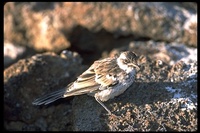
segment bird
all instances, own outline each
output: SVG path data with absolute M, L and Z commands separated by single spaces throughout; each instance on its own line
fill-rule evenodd
M 112 114 L 110 110 L 105 106 L 103 102 L 109 101 L 108 100 L 120 95 L 132 85 L 135 79 L 136 73 L 136 72 L 140 70 L 140 69 L 137 63 L 138 56 L 133 52 L 131 51 L 124 51 L 119 54 L 119 55 L 98 60 L 94 61 L 94 63 L 73 82 L 72 82 L 62 89 L 46 94 L 36 99 L 31 103 L 34 105 L 47 105 L 59 99 L 68 97 L 73 96 L 86 94 L 95 98 L 95 99 L 108 113 L 110 115 Z

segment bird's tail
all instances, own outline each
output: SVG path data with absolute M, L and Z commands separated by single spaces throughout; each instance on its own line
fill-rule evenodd
M 33 105 L 46 105 L 51 103 L 59 99 L 63 98 L 64 95 L 66 91 L 66 88 L 64 88 L 59 90 L 58 90 L 45 95 L 37 99 L 32 102 Z

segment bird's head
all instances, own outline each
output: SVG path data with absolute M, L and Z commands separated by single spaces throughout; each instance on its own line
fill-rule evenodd
M 124 51 L 126 52 L 122 52 L 117 59 L 117 63 L 121 69 L 122 69 L 128 73 L 134 72 L 140 70 L 139 66 L 138 68 L 137 62 L 138 56 L 134 53 L 130 51 Z

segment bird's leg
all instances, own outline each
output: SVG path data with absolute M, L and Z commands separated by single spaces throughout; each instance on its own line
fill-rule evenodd
M 95 96 L 96 101 L 102 106 L 103 106 L 106 111 L 107 111 L 109 115 L 112 115 L 111 111 L 102 103 L 99 99 Z
M 95 96 L 95 98 L 98 103 L 104 107 L 104 109 L 109 113 L 107 114 L 115 118 L 120 119 L 122 118 L 119 116 L 114 115 L 116 114 L 111 113 L 111 111 L 98 99 L 99 98 Z

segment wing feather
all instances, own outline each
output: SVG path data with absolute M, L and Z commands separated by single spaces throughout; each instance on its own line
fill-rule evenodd
M 122 71 L 117 64 L 116 59 L 114 58 L 108 58 L 106 59 L 100 61 L 102 62 L 98 62 L 97 61 L 98 65 L 94 70 L 96 74 L 96 79 L 95 79 L 97 83 L 101 84 L 103 86 L 108 86 L 116 84 L 117 82 L 116 78 L 118 73 L 122 72 Z
M 75 82 L 70 85 L 64 95 L 64 97 L 72 96 L 75 95 L 79 95 L 89 93 L 91 93 L 99 89 L 100 84 L 95 81 L 95 75 L 96 77 L 94 70 L 95 65 L 92 65 L 91 67 L 79 76 Z

